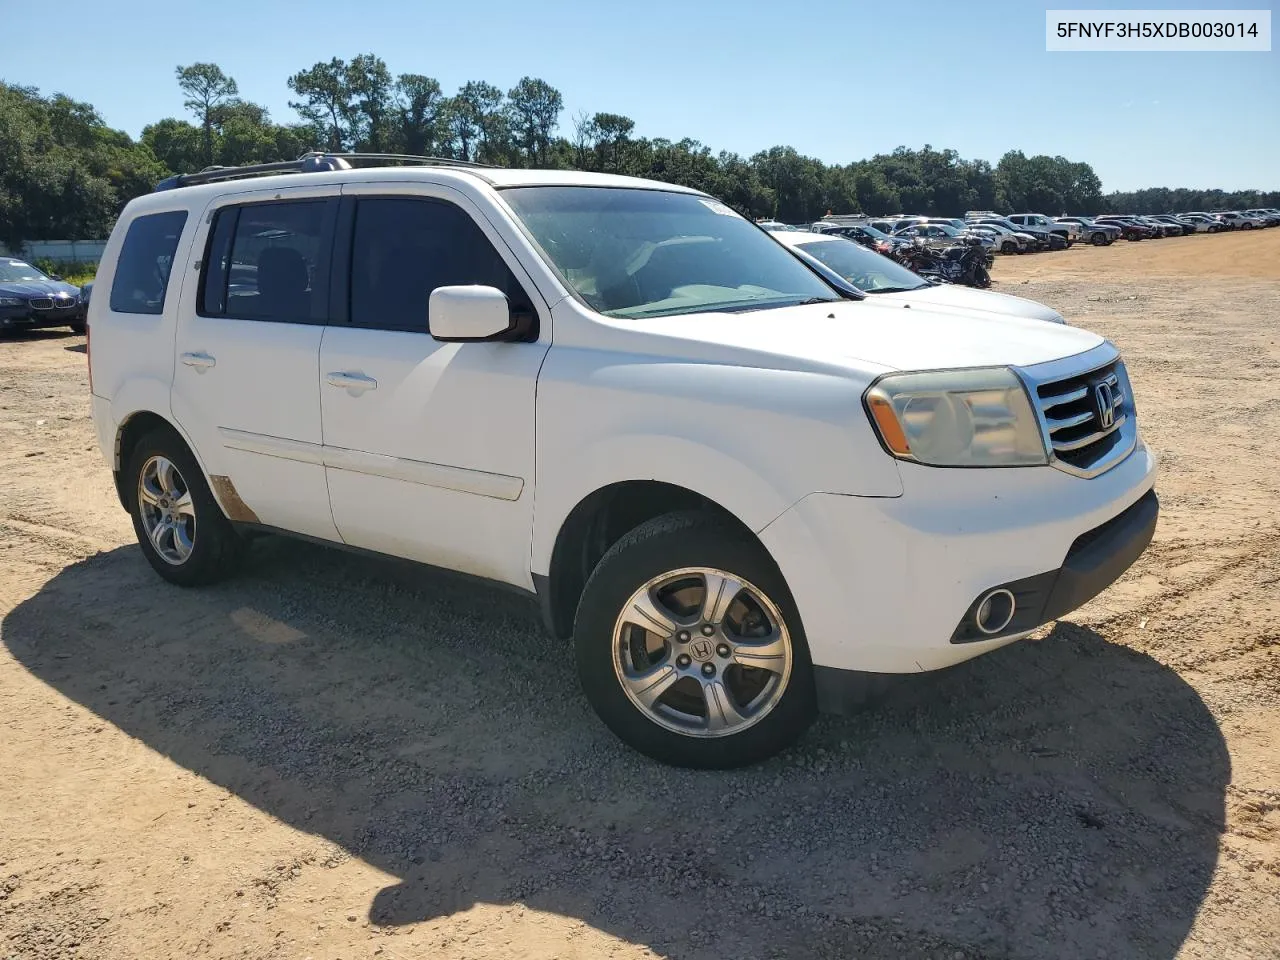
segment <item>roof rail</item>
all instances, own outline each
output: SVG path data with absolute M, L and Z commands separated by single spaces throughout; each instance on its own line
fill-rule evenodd
M 309 151 L 296 160 L 234 166 L 211 166 L 194 173 L 171 176 L 159 182 L 156 187 L 157 191 L 213 182 L 254 177 L 264 175 L 303 172 L 320 172 L 351 169 L 354 163 L 365 161 L 381 162 L 394 161 L 431 165 L 484 168 L 492 165 L 450 158 L 388 153 L 331 152 Z

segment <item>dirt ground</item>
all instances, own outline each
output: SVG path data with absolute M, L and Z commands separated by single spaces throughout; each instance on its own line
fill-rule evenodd
M 0 958 L 641 958 L 1213 958 L 1280 958 L 1280 228 L 1255 236 L 1190 237 L 998 260 L 996 288 L 1049 302 L 1075 323 L 1112 337 L 1127 354 L 1146 438 L 1163 456 L 1162 516 L 1153 546 L 1117 586 L 1040 637 L 946 672 L 909 678 L 857 718 L 823 719 L 796 749 L 760 767 L 726 774 L 660 768 L 621 747 L 588 712 L 565 647 L 546 638 L 524 600 L 438 574 L 278 539 L 258 543 L 244 575 L 216 588 L 188 592 L 161 583 L 143 561 L 92 438 L 82 338 L 50 332 L 0 344 Z

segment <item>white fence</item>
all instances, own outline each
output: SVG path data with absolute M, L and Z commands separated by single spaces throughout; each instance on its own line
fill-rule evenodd
M 59 263 L 80 262 L 100 262 L 107 240 L 45 240 L 26 242 L 21 250 L 10 251 L 0 244 L 0 255 L 20 256 L 30 260 L 48 259 Z

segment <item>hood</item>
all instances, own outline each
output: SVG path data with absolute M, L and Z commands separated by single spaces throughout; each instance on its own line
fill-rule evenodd
M 957 308 L 1056 323 L 1064 322 L 1061 314 L 1049 307 L 1031 300 L 997 292 L 951 284 L 941 284 L 910 291 L 869 295 L 874 297 L 944 308 Z
M 1076 355 L 1102 344 L 1103 338 L 1083 330 L 1005 314 L 933 310 L 886 299 L 887 295 L 878 295 L 859 302 L 846 301 L 740 313 L 706 313 L 612 322 L 637 332 L 673 338 L 666 350 L 711 361 L 774 364 L 785 357 L 795 361 L 781 366 L 800 369 L 838 366 L 875 374 L 889 369 L 922 370 L 978 366 L 1031 365 Z M 726 355 L 727 350 L 744 352 L 741 356 Z
M 30 298 L 49 297 L 61 293 L 74 297 L 78 294 L 78 288 L 73 285 L 60 281 L 47 280 L 43 281 L 0 282 L 0 294 L 19 297 Z

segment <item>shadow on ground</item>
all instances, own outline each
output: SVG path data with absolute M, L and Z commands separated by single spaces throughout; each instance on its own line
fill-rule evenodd
M 34 329 L 12 329 L 0 331 L 0 342 L 33 342 L 45 340 L 53 341 L 78 337 L 83 337 L 84 333 L 76 333 L 67 328 L 38 328 Z M 73 350 L 77 348 L 73 346 L 65 349 Z M 80 348 L 83 352 L 83 344 L 79 344 Z
M 622 749 L 590 714 L 577 688 L 567 647 L 542 635 L 531 604 L 445 575 L 279 540 L 259 542 L 246 575 L 216 588 L 188 592 L 160 583 L 134 547 L 120 548 L 66 568 L 3 620 L 0 639 L 34 675 L 153 748 L 288 823 L 326 838 L 400 879 L 369 906 L 376 924 L 404 924 L 461 910 L 476 902 L 514 902 L 570 916 L 673 957 L 1173 957 L 1189 930 L 1213 874 L 1230 767 L 1222 735 L 1200 698 L 1172 670 L 1069 623 L 1041 642 L 1021 644 L 945 673 L 909 678 L 889 698 L 855 719 L 822 721 L 797 749 L 746 772 L 704 773 L 666 769 Z

